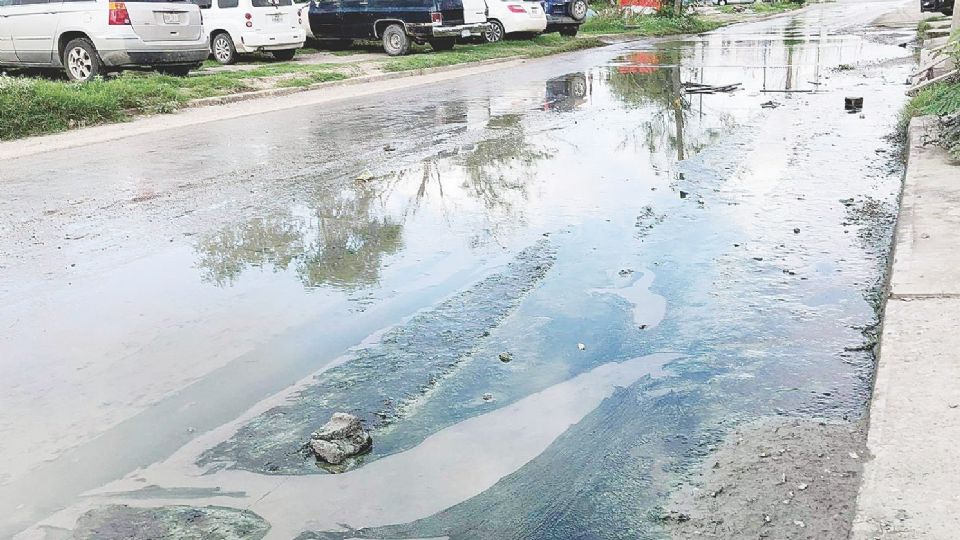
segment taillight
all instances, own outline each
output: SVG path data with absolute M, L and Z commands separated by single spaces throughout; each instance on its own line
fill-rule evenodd
M 245 13 L 244 17 L 245 17 L 246 21 L 245 26 L 248 28 L 253 28 L 252 15 L 251 13 Z
M 509 11 L 513 13 L 526 13 L 526 9 L 519 5 L 516 5 L 512 4 L 507 6 Z
M 131 25 L 128 11 L 124 2 L 110 2 L 108 6 L 109 8 L 108 25 Z
M 433 24 L 442 24 L 443 20 L 442 13 L 438 12 L 432 12 L 431 15 L 431 20 Z

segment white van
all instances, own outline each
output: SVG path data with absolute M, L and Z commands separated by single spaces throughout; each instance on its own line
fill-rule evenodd
M 202 10 L 204 26 L 210 37 L 210 50 L 215 60 L 222 64 L 232 64 L 236 62 L 240 53 L 269 52 L 279 60 L 292 60 L 296 50 L 303 46 L 306 38 L 299 16 L 297 7 L 293 5 L 292 0 L 199 0 L 199 4 Z
M 135 66 L 152 67 L 171 74 L 184 75 L 191 69 L 198 67 L 208 55 L 208 39 L 203 29 L 200 9 L 185 0 L 0 0 L 0 67 L 47 67 L 64 68 L 70 80 L 85 82 L 107 72 Z

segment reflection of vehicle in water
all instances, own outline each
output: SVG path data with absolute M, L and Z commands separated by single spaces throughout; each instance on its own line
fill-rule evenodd
M 586 0 L 542 0 L 542 5 L 547 17 L 547 25 L 546 32 L 558 32 L 562 35 L 567 36 L 575 36 L 578 32 L 580 26 L 585 21 L 588 9 L 588 5 Z
M 584 103 L 589 92 L 589 85 L 584 73 L 574 73 L 551 79 L 546 82 L 546 97 L 543 108 L 547 110 L 566 111 L 572 110 Z
M 939 12 L 949 16 L 953 14 L 953 11 L 955 0 L 920 0 L 920 6 L 921 12 Z
M 722 6 L 729 4 L 752 4 L 756 2 L 756 0 L 713 0 L 713 4 Z

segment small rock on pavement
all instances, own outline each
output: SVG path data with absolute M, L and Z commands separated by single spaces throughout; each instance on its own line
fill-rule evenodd
M 338 465 L 348 458 L 368 451 L 372 446 L 372 438 L 363 428 L 359 418 L 349 413 L 334 413 L 329 421 L 317 431 L 312 434 L 309 445 L 314 454 L 323 461 L 333 465 Z
M 578 350 L 583 351 L 587 348 L 586 347 L 585 344 L 581 343 L 578 343 L 577 348 L 578 346 Z
M 491 393 L 485 393 L 482 395 L 482 399 L 485 401 L 491 401 L 493 398 L 493 394 Z
M 499 354 L 499 360 L 502 362 L 506 363 L 511 362 L 513 358 L 510 352 L 503 352 Z

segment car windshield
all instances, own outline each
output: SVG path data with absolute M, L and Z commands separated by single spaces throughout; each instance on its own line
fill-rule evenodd
M 255 8 L 259 8 L 281 6 L 289 6 L 293 5 L 293 0 L 252 0 L 252 6 Z

